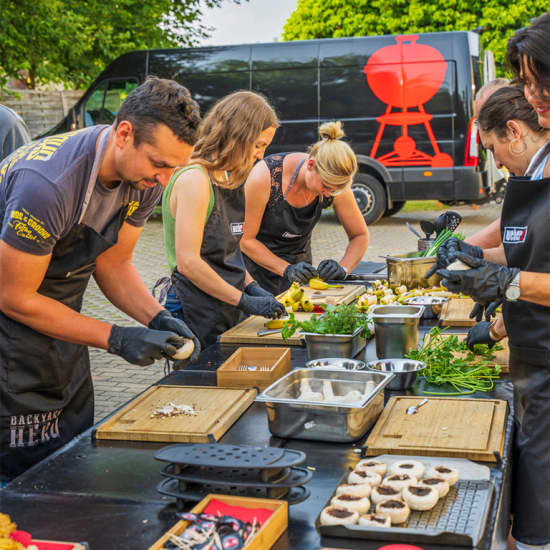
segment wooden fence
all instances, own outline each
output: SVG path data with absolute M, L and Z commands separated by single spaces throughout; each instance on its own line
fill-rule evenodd
M 18 90 L 19 98 L 6 96 L 0 98 L 0 103 L 6 105 L 16 111 L 24 120 L 28 126 L 31 134 L 33 138 L 48 130 L 58 123 L 66 115 L 68 111 L 78 100 L 83 94 L 84 90 L 70 91 L 48 91 Z

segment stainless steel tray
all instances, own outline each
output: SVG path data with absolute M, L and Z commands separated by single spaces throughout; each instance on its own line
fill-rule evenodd
M 306 344 L 308 360 L 310 360 L 328 357 L 353 358 L 366 346 L 366 339 L 359 334 L 364 330 L 360 327 L 355 330 L 353 334 L 322 334 L 306 332 L 300 333 L 304 338 Z
M 354 441 L 360 438 L 377 419 L 383 408 L 383 389 L 391 380 L 394 375 L 367 371 L 321 370 L 305 368 L 293 370 L 263 391 L 255 400 L 266 404 L 270 433 L 279 437 L 344 442 Z M 330 381 L 335 395 L 344 395 L 353 390 L 363 393 L 368 382 L 371 390 L 362 400 L 352 403 L 338 402 L 304 401 L 298 399 L 302 379 L 307 379 L 313 391 L 321 392 L 324 379 Z
M 445 497 L 439 500 L 435 507 L 428 511 L 412 511 L 406 523 L 401 526 L 393 526 L 389 528 L 381 528 L 356 525 L 336 526 L 321 526 L 317 517 L 316 526 L 322 535 L 333 537 L 372 539 L 381 541 L 429 543 L 435 544 L 476 547 L 483 537 L 494 489 L 488 466 L 477 464 L 466 459 L 438 458 L 428 457 L 383 455 L 371 458 L 390 464 L 401 459 L 413 459 L 424 463 L 427 467 L 439 464 L 447 464 L 459 470 L 461 474 L 460 480 L 453 486 Z M 345 473 L 341 482 L 345 482 L 349 472 Z M 324 506 L 329 506 L 333 493 Z

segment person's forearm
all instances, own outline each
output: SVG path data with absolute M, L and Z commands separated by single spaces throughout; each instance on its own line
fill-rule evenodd
M 282 276 L 289 263 L 271 252 L 268 247 L 256 239 L 241 240 L 241 250 L 253 261 L 260 266 L 281 276 Z
M 194 257 L 178 262 L 177 270 L 186 277 L 196 286 L 207 294 L 224 302 L 235 306 L 239 303 L 242 293 L 240 290 L 228 283 L 221 277 L 200 257 L 196 258 Z
M 503 246 L 500 246 L 496 248 L 483 249 L 483 259 L 489 262 L 496 263 L 502 265 L 507 265 L 507 262 Z
M 84 316 L 58 301 L 37 293 L 35 293 L 24 299 L 11 300 L 2 300 L 2 310 L 4 314 L 14 320 L 50 337 L 73 343 L 92 346 L 108 350 L 108 340 L 112 326 L 111 324 Z
M 148 290 L 132 261 L 126 261 L 115 264 L 105 265 L 98 265 L 93 276 L 103 293 L 113 305 L 137 321 L 146 326 L 157 313 L 163 308 Z
M 500 217 L 485 228 L 471 236 L 465 239 L 465 242 L 472 245 L 479 246 L 484 249 L 495 248 L 501 245 L 500 221 Z
M 368 247 L 369 241 L 369 236 L 368 233 L 355 236 L 349 242 L 344 255 L 339 263 L 346 268 L 349 274 L 357 265 L 361 260 Z
M 538 304 L 543 306 L 550 307 L 550 273 L 542 273 L 521 271 L 520 276 L 520 299 L 530 302 Z

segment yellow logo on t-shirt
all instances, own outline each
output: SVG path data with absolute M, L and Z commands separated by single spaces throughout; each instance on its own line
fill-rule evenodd
M 138 201 L 130 201 L 128 205 L 128 209 L 127 212 L 126 217 L 130 217 L 138 208 L 140 204 L 140 202 Z
M 10 218 L 8 225 L 16 232 L 17 236 L 29 240 L 40 242 L 46 241 L 51 235 L 43 226 L 43 222 L 28 212 L 26 209 L 22 208 L 21 210 L 11 210 Z

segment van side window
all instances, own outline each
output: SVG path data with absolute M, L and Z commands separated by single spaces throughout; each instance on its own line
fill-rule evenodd
M 138 84 L 137 79 L 118 79 L 104 82 L 94 91 L 86 103 L 84 112 L 85 126 L 91 126 L 97 124 L 110 124 L 114 121 L 119 108 L 123 101 L 132 90 L 136 88 Z

